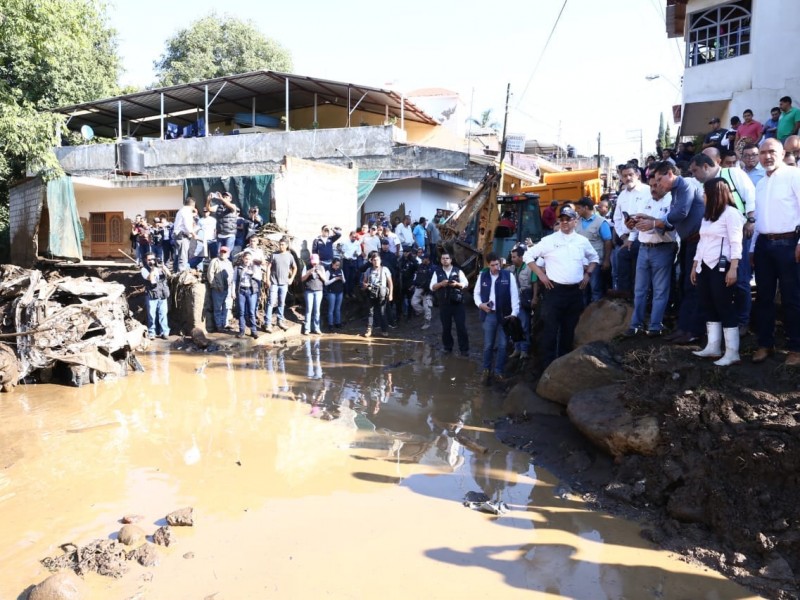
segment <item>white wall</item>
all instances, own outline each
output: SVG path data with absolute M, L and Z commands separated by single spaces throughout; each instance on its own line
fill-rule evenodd
M 391 182 L 379 183 L 367 199 L 364 206 L 364 212 L 382 211 L 387 215 L 398 209 L 401 204 L 405 202 L 405 212 L 411 216 L 413 221 L 425 216 L 429 221 L 435 214 L 437 209 L 455 210 L 460 202 L 468 196 L 468 192 L 449 186 L 432 183 L 421 179 L 417 178 Z
M 183 186 L 127 188 L 106 188 L 81 185 L 75 185 L 76 201 L 79 217 L 88 220 L 90 213 L 103 212 L 124 212 L 124 219 L 132 219 L 135 215 L 144 213 L 151 210 L 177 210 L 182 206 L 183 194 Z

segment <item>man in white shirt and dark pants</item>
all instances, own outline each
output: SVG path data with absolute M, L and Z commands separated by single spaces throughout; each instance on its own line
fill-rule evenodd
M 616 248 L 614 262 L 617 271 L 612 275 L 616 281 L 616 290 L 610 295 L 631 299 L 633 295 L 636 266 L 639 244 L 630 238 L 631 231 L 626 225 L 626 220 L 624 214 L 633 215 L 639 212 L 639 206 L 650 200 L 650 194 L 648 186 L 640 181 L 640 172 L 637 166 L 627 163 L 621 171 L 620 176 L 623 187 L 618 196 L 613 216 L 614 229 L 622 245 Z
M 180 272 L 188 269 L 189 250 L 190 242 L 195 236 L 194 216 L 195 212 L 195 202 L 193 198 L 187 196 L 183 202 L 183 206 L 176 214 L 173 231 L 176 247 L 176 262 L 177 266 L 176 271 Z
M 759 346 L 751 358 L 754 363 L 762 363 L 774 352 L 776 311 L 775 298 L 778 283 L 780 287 L 788 354 L 784 364 L 795 367 L 800 366 L 800 264 L 800 246 L 797 241 L 800 224 L 800 168 L 787 166 L 783 163 L 784 149 L 775 138 L 763 141 L 759 151 L 759 159 L 767 174 L 756 185 L 755 231 L 751 254 L 754 263 L 757 288 L 756 307 L 756 329 Z
M 523 260 L 538 277 L 545 291 L 542 301 L 542 319 L 544 327 L 540 337 L 540 366 L 543 370 L 556 358 L 573 351 L 574 331 L 584 307 L 583 290 L 589 283 L 593 270 L 599 267 L 599 257 L 587 238 L 576 233 L 577 213 L 569 207 L 563 207 L 559 213 L 560 229 L 545 237 L 525 253 Z M 544 270 L 535 263 L 540 258 L 546 262 Z

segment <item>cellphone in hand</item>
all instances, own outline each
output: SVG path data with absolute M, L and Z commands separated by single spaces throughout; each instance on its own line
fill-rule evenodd
M 630 220 L 631 217 L 630 216 L 628 212 L 622 211 L 623 216 L 625 221 Z

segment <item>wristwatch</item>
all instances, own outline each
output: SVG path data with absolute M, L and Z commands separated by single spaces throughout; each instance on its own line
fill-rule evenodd
M 746 223 L 751 223 L 751 224 L 756 222 L 756 219 L 753 217 L 748 217 L 746 221 L 748 222 Z

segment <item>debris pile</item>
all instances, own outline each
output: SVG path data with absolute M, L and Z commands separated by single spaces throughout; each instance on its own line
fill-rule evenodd
M 133 352 L 146 346 L 146 328 L 132 317 L 125 295 L 125 286 L 92 277 L 64 277 L 57 274 L 48 281 L 39 270 L 28 270 L 12 265 L 0 265 L 0 385 L 5 392 L 27 378 L 45 382 L 51 380 L 56 369 L 65 368 L 72 384 L 79 386 L 109 375 L 125 376 L 129 369 L 142 370 Z

